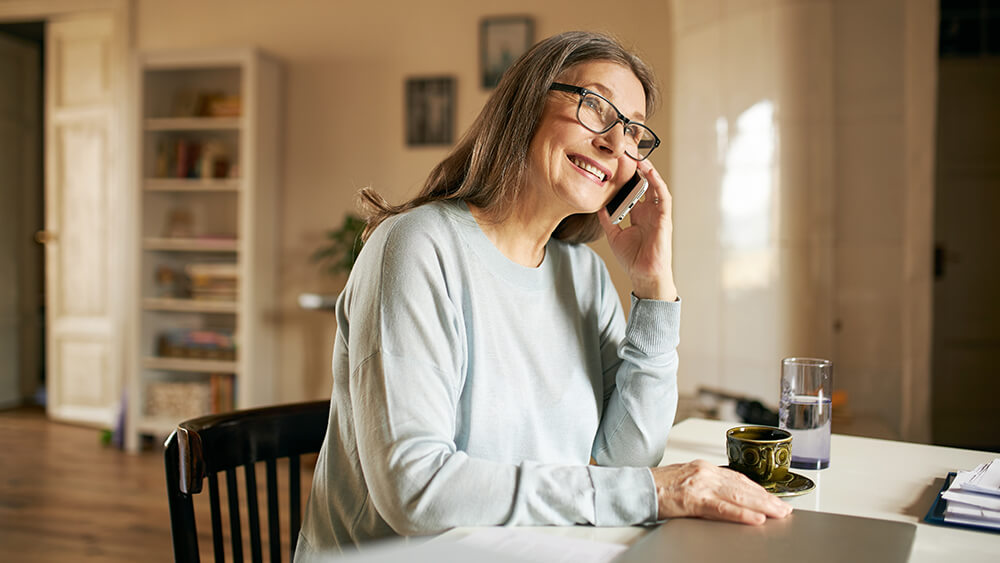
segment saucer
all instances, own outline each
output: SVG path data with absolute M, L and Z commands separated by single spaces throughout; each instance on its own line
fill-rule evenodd
M 799 474 L 789 471 L 785 478 L 781 481 L 764 485 L 765 490 L 779 497 L 788 497 L 801 495 L 811 491 L 815 488 L 815 483 L 809 478 Z
M 809 478 L 799 474 L 789 471 L 783 480 L 776 482 L 762 485 L 767 491 L 779 497 L 789 497 L 803 495 L 815 489 L 815 483 Z M 727 464 L 720 467 L 731 469 Z

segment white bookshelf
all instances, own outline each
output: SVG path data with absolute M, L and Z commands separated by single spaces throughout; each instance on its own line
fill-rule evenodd
M 126 424 L 126 447 L 136 451 L 144 434 L 162 438 L 181 421 L 167 412 L 149 412 L 148 398 L 163 395 L 164 386 L 210 386 L 215 397 L 217 378 L 230 379 L 234 408 L 260 406 L 275 401 L 276 377 L 276 337 L 270 316 L 276 301 L 276 240 L 280 99 L 280 70 L 278 62 L 253 48 L 144 53 L 138 59 L 139 137 L 136 217 L 141 238 L 136 245 L 139 285 L 134 313 L 133 358 L 128 380 L 128 414 Z M 205 277 L 191 268 L 218 268 L 229 269 L 231 274 L 209 279 L 221 287 L 205 286 Z M 202 284 L 188 283 L 187 278 L 197 278 Z

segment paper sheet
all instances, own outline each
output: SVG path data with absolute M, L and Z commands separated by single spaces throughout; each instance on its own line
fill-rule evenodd
M 991 462 L 982 464 L 978 466 L 972 471 L 958 473 L 950 488 L 958 488 L 979 493 L 1000 496 L 1000 457 Z
M 1000 510 L 1000 498 L 994 496 L 971 492 L 967 492 L 960 489 L 956 490 L 949 489 L 941 494 L 942 498 L 950 502 L 952 501 L 972 505 L 991 510 Z
M 946 515 L 952 515 L 964 517 L 987 519 L 1000 522 L 1000 510 L 991 510 L 974 505 L 955 501 L 952 501 L 947 504 Z

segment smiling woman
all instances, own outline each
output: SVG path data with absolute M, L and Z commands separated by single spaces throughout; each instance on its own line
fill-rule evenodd
M 648 157 L 658 143 L 655 134 L 642 124 L 655 106 L 656 89 L 647 65 L 608 36 L 573 31 L 541 41 L 512 65 L 456 149 L 432 171 L 422 191 L 410 201 L 393 206 L 369 189 L 361 193 L 370 207 L 365 245 L 338 301 L 330 424 L 317 467 L 296 554 L 297 561 L 316 560 L 350 545 L 386 536 L 437 533 L 456 526 L 523 525 L 632 525 L 673 516 L 699 516 L 753 523 L 787 515 L 790 509 L 741 475 L 701 461 L 658 468 L 677 405 L 676 377 L 680 306 L 672 274 L 670 193 Z M 585 243 L 603 234 L 631 280 L 633 301 L 627 322 L 603 261 Z M 628 228 L 613 223 L 604 206 L 638 171 L 648 181 L 649 199 L 635 204 Z

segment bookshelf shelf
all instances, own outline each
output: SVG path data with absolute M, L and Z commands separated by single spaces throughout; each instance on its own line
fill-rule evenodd
M 145 123 L 145 131 L 215 131 L 236 130 L 242 128 L 242 119 L 238 117 L 180 117 L 178 118 L 146 118 Z
M 146 178 L 143 183 L 143 189 L 148 192 L 236 192 L 240 191 L 240 182 L 239 178 L 209 179 L 167 178 Z
M 234 314 L 239 312 L 239 303 L 235 301 L 219 301 L 200 299 L 168 298 L 145 298 L 143 301 L 143 309 L 152 311 L 185 312 L 218 313 L 230 313 Z
M 278 207 L 281 69 L 277 61 L 254 49 L 212 49 L 144 52 L 137 59 L 137 91 L 142 115 L 136 126 L 140 143 L 134 185 L 141 238 L 136 244 L 139 273 L 132 313 L 136 330 L 131 340 L 132 358 L 128 378 L 127 449 L 137 451 L 143 434 L 169 433 L 181 418 L 273 403 L 277 400 L 276 329 L 269 316 L 276 310 Z M 207 349 L 225 350 L 226 360 L 188 358 Z
M 179 358 L 167 358 L 155 357 L 147 357 L 143 359 L 143 366 L 148 369 L 155 370 L 184 372 L 205 373 L 238 373 L 238 363 L 233 361 Z
M 143 242 L 143 249 L 148 250 L 190 252 L 237 252 L 239 240 L 235 239 L 217 238 L 181 238 L 159 237 L 146 237 Z

